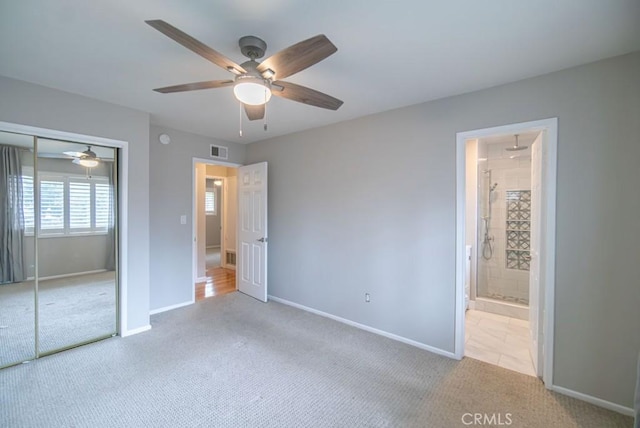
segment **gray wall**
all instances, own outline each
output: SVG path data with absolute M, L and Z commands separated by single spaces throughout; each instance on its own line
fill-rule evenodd
M 150 306 L 152 310 L 162 308 L 191 301 L 194 285 L 192 281 L 192 198 L 193 178 L 192 161 L 194 157 L 209 159 L 209 144 L 215 144 L 229 147 L 229 162 L 243 164 L 245 156 L 245 145 L 229 143 L 168 128 L 152 125 L 150 131 L 150 157 L 151 165 L 150 176 L 152 185 L 149 190 L 151 213 L 150 221 L 151 239 L 151 283 Z M 167 146 L 158 142 L 158 135 L 165 133 L 171 136 L 171 143 Z M 180 225 L 180 215 L 187 215 L 187 225 Z
M 637 188 L 640 181 L 640 52 L 490 89 L 405 108 L 253 144 L 247 148 L 247 162 L 269 161 L 269 292 L 273 295 L 452 352 L 454 348 L 455 254 L 455 142 L 456 132 L 552 117 L 559 117 L 556 273 L 555 384 L 632 408 L 635 364 L 640 346 L 640 288 L 638 277 L 640 230 L 637 223 L 640 201 Z M 371 292 L 371 303 L 364 303 L 364 292 Z
M 110 249 L 109 238 L 106 234 L 97 235 L 65 237 L 52 237 L 40 238 L 39 243 L 38 273 L 40 279 L 52 276 L 63 275 L 107 269 L 108 254 Z M 28 276 L 33 277 L 35 273 L 34 261 L 35 257 L 34 237 L 25 237 L 25 253 L 28 265 Z
M 127 328 L 131 330 L 149 325 L 149 134 L 149 115 L 142 112 L 69 93 L 0 76 L 0 121 L 127 141 L 129 145 L 128 227 L 129 227 L 127 288 Z

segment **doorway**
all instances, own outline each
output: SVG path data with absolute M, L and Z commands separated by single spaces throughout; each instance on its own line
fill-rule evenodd
M 0 131 L 0 152 L 3 166 L 0 179 L 2 211 L 12 220 L 2 222 L 0 233 L 3 242 L 0 269 L 0 327 L 2 335 L 0 350 L 0 367 L 5 367 L 112 336 L 118 332 L 119 285 L 118 232 L 118 166 L 119 150 L 92 140 L 80 142 Z
M 194 301 L 216 296 L 236 291 L 236 242 L 237 232 L 236 228 L 237 208 L 237 166 L 229 164 L 211 161 L 207 162 L 194 163 L 194 279 Z
M 456 357 L 461 358 L 465 355 L 541 378 L 550 387 L 552 372 L 554 259 L 555 239 L 555 176 L 557 133 L 557 118 L 465 132 L 457 134 L 457 264 Z

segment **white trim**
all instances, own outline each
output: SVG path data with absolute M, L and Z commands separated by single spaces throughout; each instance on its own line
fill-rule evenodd
M 89 271 L 73 273 L 57 275 L 39 278 L 39 280 L 49 280 L 62 278 L 73 277 L 77 276 L 93 274 L 105 272 L 108 270 L 104 269 L 96 269 L 98 270 L 93 270 Z
M 630 408 L 611 402 L 592 396 L 571 390 L 560 386 L 553 385 L 550 389 L 555 392 L 574 398 L 581 400 L 600 407 L 620 413 L 624 415 L 633 417 L 635 413 L 634 409 Z
M 425 350 L 436 354 L 451 358 L 456 358 L 453 353 L 412 340 L 398 335 L 381 330 L 362 324 L 340 317 L 299 304 L 280 298 L 270 295 L 269 294 L 268 299 L 269 300 L 280 303 L 299 309 L 321 316 L 376 334 L 397 341 Z
M 513 124 L 456 133 L 456 294 L 456 300 L 454 350 L 455 358 L 460 359 L 464 356 L 464 316 L 465 312 L 464 285 L 465 237 L 465 221 L 466 141 L 498 134 L 511 134 L 528 131 L 547 131 L 543 143 L 543 155 L 546 160 L 542 177 L 544 188 L 543 199 L 547 208 L 541 215 L 541 223 L 545 224 L 545 246 L 540 250 L 546 255 L 541 262 L 541 268 L 546 274 L 542 281 L 545 295 L 544 308 L 544 316 L 542 320 L 543 343 L 538 345 L 544 347 L 543 375 L 542 379 L 548 389 L 553 387 L 553 345 L 555 300 L 554 302 L 555 280 L 555 237 L 556 227 L 555 220 L 558 118 L 550 118 L 541 120 Z
M 177 304 L 172 305 L 163 307 L 156 309 L 150 311 L 150 315 L 154 315 L 160 313 L 175 309 L 182 307 L 191 305 L 195 303 L 195 300 L 190 300 L 192 301 L 188 301 Z
M 196 163 L 202 163 L 206 165 L 214 165 L 238 168 L 243 165 L 240 164 L 212 159 L 208 159 L 193 157 L 192 160 L 192 181 L 191 186 L 192 202 L 191 206 L 192 210 L 192 287 L 192 300 L 195 301 L 195 284 L 203 281 L 198 279 L 197 274 L 197 247 L 196 243 L 197 233 L 197 221 L 196 198 Z M 222 252 L 221 254 L 221 266 L 222 264 Z
M 202 163 L 210 165 L 217 165 L 221 166 L 234 167 L 236 168 L 244 165 L 236 163 L 229 162 L 213 159 L 209 159 L 193 157 L 193 164 L 198 163 Z
M 130 330 L 122 331 L 120 335 L 122 337 L 126 337 L 138 334 L 147 331 L 151 330 L 152 326 L 150 324 L 134 329 Z
M 208 277 L 206 276 L 202 277 L 197 277 L 195 282 L 197 283 L 206 282 L 208 279 Z
M 14 133 L 27 134 L 33 136 L 87 144 L 96 144 L 110 147 L 114 147 L 114 144 L 127 144 L 127 142 L 113 139 L 69 132 L 18 124 L 6 122 L 0 122 L 0 130 Z
M 546 256 L 543 262 L 545 266 L 544 293 L 543 345 L 544 353 L 543 380 L 546 384 L 553 385 L 553 370 L 555 311 L 555 283 L 556 217 L 557 171 L 558 118 L 548 119 L 547 131 L 543 142 L 543 155 L 546 161 L 543 165 L 542 179 L 545 186 L 543 195 L 546 205 L 546 211 L 540 211 L 541 218 L 546 224 L 546 238 L 544 250 Z M 546 148 L 546 157 L 544 154 Z
M 119 187 L 118 191 L 119 197 L 119 251 L 119 314 L 120 318 L 119 329 L 120 336 L 128 331 L 128 318 L 127 314 L 128 304 L 128 192 L 129 143 L 125 141 L 49 129 L 5 122 L 0 122 L 0 130 L 4 131 L 30 135 L 47 138 L 89 144 L 96 144 L 120 149 L 121 159 L 119 166 L 120 176 L 118 180 Z

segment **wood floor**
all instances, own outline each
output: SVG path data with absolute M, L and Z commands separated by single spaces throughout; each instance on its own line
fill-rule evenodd
M 235 279 L 236 271 L 219 267 L 211 268 L 206 270 L 207 281 L 198 283 L 196 283 L 195 288 L 196 301 L 198 301 L 206 298 L 220 295 L 236 291 L 236 283 Z

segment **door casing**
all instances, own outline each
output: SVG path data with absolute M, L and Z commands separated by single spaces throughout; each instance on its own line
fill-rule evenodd
M 540 213 L 542 229 L 541 234 L 544 238 L 544 246 L 541 247 L 540 268 L 544 275 L 540 277 L 541 292 L 544 297 L 544 308 L 539 317 L 539 327 L 543 333 L 543 341 L 539 344 L 544 350 L 542 379 L 548 389 L 553 387 L 553 333 L 555 304 L 554 299 L 555 279 L 556 194 L 558 122 L 557 117 L 540 120 L 461 132 L 456 133 L 456 245 L 454 357 L 461 360 L 464 356 L 465 318 L 465 292 L 464 288 L 465 266 L 466 170 L 466 141 L 498 134 L 512 134 L 530 131 L 545 131 L 542 148 L 545 163 L 542 169 L 543 200 L 544 210 Z
M 198 277 L 198 250 L 196 240 L 198 236 L 197 219 L 198 212 L 197 209 L 197 200 L 196 195 L 197 191 L 196 187 L 197 181 L 197 177 L 196 164 L 202 164 L 237 168 L 243 165 L 240 164 L 210 159 L 198 158 L 194 157 L 192 160 L 192 183 L 191 187 L 192 191 L 192 286 L 192 299 L 187 304 L 195 303 L 195 287 Z M 221 263 L 224 256 L 222 250 L 222 243 L 221 246 Z

